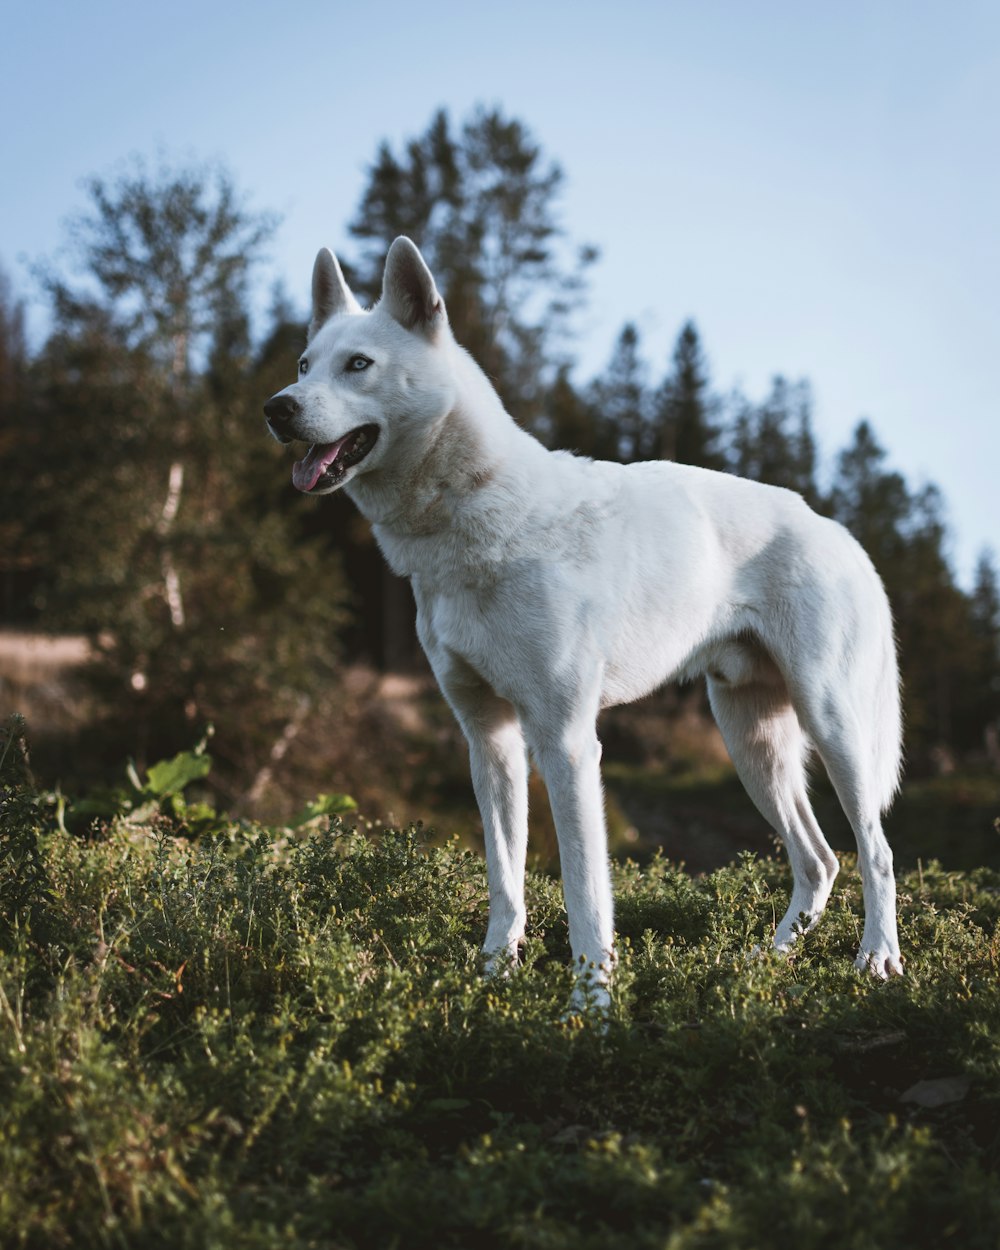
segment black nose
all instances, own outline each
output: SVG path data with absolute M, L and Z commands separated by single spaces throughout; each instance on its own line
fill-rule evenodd
M 291 441 L 295 436 L 295 424 L 301 412 L 301 407 L 297 400 L 285 393 L 279 393 L 268 400 L 263 409 L 269 426 L 274 434 L 283 441 Z

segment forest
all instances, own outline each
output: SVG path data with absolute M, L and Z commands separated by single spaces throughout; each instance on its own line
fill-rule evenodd
M 261 769 L 306 724 L 347 757 L 367 732 L 356 716 L 358 673 L 422 676 L 409 587 L 387 573 L 366 527 L 343 497 L 304 502 L 288 485 L 288 462 L 265 434 L 260 406 L 291 379 L 304 339 L 305 310 L 281 289 L 261 292 L 261 271 L 278 218 L 249 204 L 225 167 L 133 158 L 115 176 L 90 178 L 59 258 L 37 262 L 33 278 L 44 297 L 49 332 L 37 348 L 27 344 L 23 291 L 0 274 L 0 597 L 5 628 L 87 638 L 90 660 L 82 674 L 85 719 L 74 727 L 33 734 L 36 765 L 52 779 L 109 778 L 127 757 L 144 764 L 188 747 L 212 729 L 215 785 L 230 804 L 261 796 Z M 945 501 L 933 483 L 910 483 L 896 470 L 872 420 L 859 419 L 849 444 L 822 462 L 814 433 L 809 380 L 776 375 L 763 396 L 717 390 L 698 325 L 682 324 L 668 360 L 648 360 L 635 324 L 623 325 L 598 376 L 581 379 L 574 338 L 597 248 L 568 238 L 558 216 L 563 174 L 522 121 L 481 107 L 457 122 L 442 110 L 400 150 L 384 143 L 374 155 L 341 258 L 353 289 L 369 300 L 377 295 L 386 247 L 401 232 L 417 240 L 436 275 L 457 337 L 484 366 L 514 417 L 548 446 L 625 462 L 663 456 L 788 487 L 849 528 L 864 545 L 885 582 L 893 606 L 904 682 L 908 777 L 996 771 L 1000 757 L 1000 583 L 994 552 L 982 551 L 971 590 L 959 585 L 948 555 Z M 423 714 L 421 735 L 455 751 L 441 711 Z M 697 691 L 660 699 L 666 720 L 704 706 Z M 407 767 L 370 749 L 375 765 L 388 773 Z M 426 746 L 413 767 L 434 772 Z

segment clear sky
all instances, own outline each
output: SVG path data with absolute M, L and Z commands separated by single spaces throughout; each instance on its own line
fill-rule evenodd
M 3 0 L 0 18 L 0 260 L 22 296 L 33 293 L 25 258 L 51 256 L 65 239 L 64 220 L 84 204 L 81 178 L 110 172 L 130 153 L 222 159 L 254 206 L 283 214 L 271 259 L 272 274 L 305 306 L 312 258 L 321 243 L 352 252 L 347 231 L 379 139 L 397 143 L 423 130 L 438 105 L 459 119 L 480 101 L 522 119 L 567 175 L 561 220 L 571 239 L 600 246 L 579 352 L 582 378 L 604 366 L 623 321 L 636 320 L 657 379 L 684 318 L 698 323 L 718 391 L 736 386 L 761 399 L 773 373 L 812 382 L 820 448 L 828 464 L 864 415 L 912 486 L 935 480 L 947 498 L 956 568 L 967 586 L 977 552 L 988 543 L 1000 554 L 1000 15 L 997 0 L 847 0 L 825 6 L 796 0 L 506 1 L 402 0 L 263 2 L 93 0 L 85 4 Z

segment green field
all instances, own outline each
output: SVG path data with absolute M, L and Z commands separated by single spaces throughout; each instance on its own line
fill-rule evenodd
M 824 922 L 794 959 L 746 959 L 782 912 L 790 881 L 782 862 L 749 858 L 698 879 L 657 858 L 643 867 L 619 862 L 615 875 L 621 963 L 610 1020 L 568 1016 L 567 936 L 558 881 L 539 872 L 529 875 L 530 925 L 523 966 L 507 981 L 483 981 L 477 949 L 487 922 L 484 864 L 456 843 L 434 847 L 420 829 L 353 834 L 321 803 L 290 830 L 231 823 L 185 801 L 169 769 L 117 799 L 118 812 L 94 824 L 91 812 L 16 783 L 9 760 L 0 818 L 0 1245 L 5 1247 L 493 1247 L 654 1248 L 997 1246 L 1000 1235 L 1000 995 L 998 987 L 1000 872 L 948 872 L 928 864 L 901 876 L 901 934 L 908 975 L 884 986 L 853 971 L 860 928 L 860 886 L 849 855 Z

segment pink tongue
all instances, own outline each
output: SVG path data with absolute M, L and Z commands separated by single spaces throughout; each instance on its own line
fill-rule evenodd
M 304 458 L 293 465 L 292 474 L 293 485 L 302 492 L 308 492 L 312 490 L 323 473 L 336 459 L 339 452 L 349 437 L 350 433 L 334 443 L 313 445 Z

